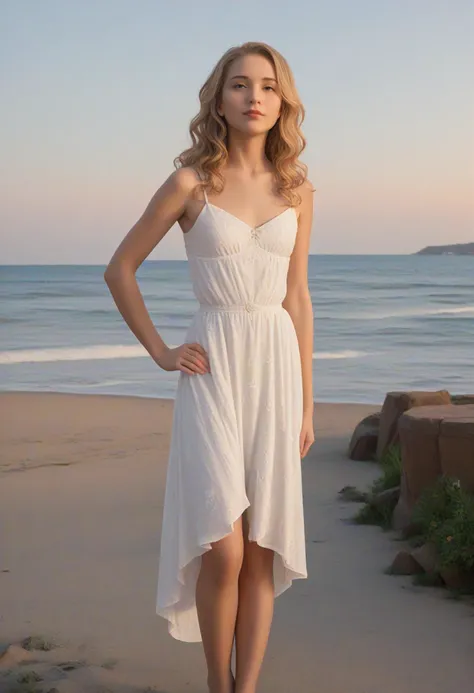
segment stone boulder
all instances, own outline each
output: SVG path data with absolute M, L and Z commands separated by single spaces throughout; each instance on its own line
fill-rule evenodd
M 404 412 L 419 406 L 436 405 L 443 405 L 451 403 L 451 398 L 449 392 L 445 390 L 431 392 L 419 391 L 409 391 L 391 392 L 387 393 L 382 408 L 380 415 L 380 419 L 379 432 L 376 451 L 376 457 L 379 461 L 389 446 L 399 442 L 398 423 L 400 417 Z
M 400 550 L 395 557 L 390 567 L 389 572 L 394 575 L 413 575 L 423 573 L 423 569 L 408 550 Z
M 379 431 L 380 415 L 380 411 L 367 416 L 361 420 L 354 430 L 348 448 L 348 455 L 351 460 L 365 461 L 374 459 L 376 451 Z
M 458 416 L 445 419 L 441 424 L 439 438 L 439 454 L 442 473 L 455 478 L 459 480 L 462 488 L 469 492 L 474 494 L 474 404 L 457 405 Z
M 26 650 L 19 643 L 13 643 L 6 648 L 0 655 L 0 670 L 6 668 L 12 668 L 30 661 L 35 661 L 34 655 Z
M 412 550 L 411 555 L 415 560 L 423 569 L 427 573 L 434 573 L 439 569 L 437 552 L 435 546 L 432 542 L 427 542 L 422 545 Z
M 394 512 L 392 524 L 395 529 L 404 529 L 410 524 L 412 511 L 423 490 L 435 483 L 438 477 L 444 473 L 451 475 L 460 480 L 461 485 L 469 489 L 474 481 L 474 404 L 458 405 L 449 404 L 433 406 L 418 406 L 400 415 L 398 425 L 402 462 L 402 472 L 400 496 Z
M 474 569 L 469 570 L 463 570 L 454 565 L 450 567 L 441 569 L 440 572 L 442 578 L 447 587 L 456 590 L 466 590 L 473 594 L 474 590 Z

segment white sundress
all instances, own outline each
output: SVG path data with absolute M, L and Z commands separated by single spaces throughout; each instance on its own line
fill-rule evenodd
M 205 203 L 193 227 L 183 235 L 194 292 L 200 304 L 186 333 L 185 342 L 199 342 L 208 353 L 211 373 L 190 375 L 180 371 L 174 407 L 164 502 L 155 612 L 167 620 L 169 634 L 180 641 L 195 642 L 202 641 L 196 608 L 195 593 L 203 553 L 212 549 L 211 544 L 233 532 L 234 522 L 247 510 L 250 540 L 274 551 L 275 598 L 291 586 L 292 579 L 307 578 L 301 463 L 299 443 L 303 415 L 301 362 L 296 332 L 290 314 L 281 306 L 286 294 L 289 260 L 296 240 L 297 220 L 295 209 L 290 207 L 255 229 L 232 214 L 210 203 L 205 193 Z

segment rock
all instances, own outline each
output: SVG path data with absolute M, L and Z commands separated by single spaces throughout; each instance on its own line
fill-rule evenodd
M 411 555 L 415 560 L 423 569 L 427 573 L 432 573 L 437 571 L 438 563 L 438 558 L 435 546 L 432 542 L 426 542 L 425 544 L 412 550 Z
M 33 655 L 18 644 L 11 644 L 4 652 L 0 654 L 0 669 L 13 667 L 21 663 L 31 661 L 35 659 Z
M 391 564 L 390 571 L 392 574 L 403 575 L 415 575 L 424 572 L 423 569 L 413 557 L 409 551 L 400 550 Z
M 441 568 L 439 572 L 447 587 L 454 589 L 471 591 L 474 590 L 474 569 L 469 571 L 461 569 L 455 566 L 445 568 Z
M 21 643 L 23 648 L 30 651 L 33 650 L 49 651 L 59 646 L 52 641 L 48 640 L 41 635 L 37 636 L 30 636 L 24 639 Z
M 442 421 L 439 436 L 439 450 L 441 469 L 443 473 L 460 481 L 461 487 L 470 493 L 474 493 L 474 404 L 456 405 L 459 415 Z
M 408 533 L 409 529 L 411 526 L 411 510 L 408 506 L 407 501 L 406 481 L 404 475 L 402 474 L 399 499 L 394 509 L 392 517 L 392 528 L 396 530 L 400 530 Z
M 463 477 L 465 485 L 469 485 L 474 471 L 474 434 L 470 422 L 474 420 L 474 405 L 449 405 L 419 406 L 407 411 L 399 417 L 398 427 L 402 459 L 402 472 L 400 497 L 393 518 L 394 529 L 403 529 L 410 521 L 414 506 L 424 489 L 434 484 L 443 471 L 441 460 L 441 450 L 445 461 L 445 467 L 458 478 Z M 441 431 L 448 431 L 440 440 Z M 457 422 L 456 427 L 449 422 Z M 462 430 L 467 432 L 463 438 Z M 450 459 L 446 458 L 450 452 Z
M 353 486 L 349 485 L 343 487 L 338 493 L 341 500 L 355 502 L 367 502 L 369 498 L 369 493 L 360 490 Z
M 451 398 L 449 392 L 445 390 L 431 392 L 419 391 L 411 391 L 391 392 L 387 393 L 381 410 L 379 432 L 376 451 L 376 457 L 379 461 L 389 446 L 399 442 L 398 427 L 398 420 L 403 413 L 415 407 L 421 406 L 451 404 Z
M 402 459 L 402 489 L 409 510 L 411 510 L 425 488 L 433 484 L 441 474 L 441 466 L 439 457 L 438 442 L 440 422 L 447 413 L 447 409 L 454 409 L 453 405 L 430 407 L 418 407 L 405 413 L 400 417 L 399 424 L 400 443 Z
M 353 432 L 348 448 L 348 455 L 350 459 L 362 461 L 371 460 L 375 457 L 379 430 L 380 416 L 380 412 L 376 412 L 366 417 L 359 422 Z

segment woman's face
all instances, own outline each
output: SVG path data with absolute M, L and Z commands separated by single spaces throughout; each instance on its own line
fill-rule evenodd
M 225 118 L 229 126 L 241 132 L 251 135 L 266 133 L 271 129 L 278 119 L 282 100 L 273 65 L 268 59 L 260 55 L 247 55 L 235 60 L 230 66 L 223 87 L 218 113 Z M 253 110 L 259 112 L 254 114 L 248 112 Z

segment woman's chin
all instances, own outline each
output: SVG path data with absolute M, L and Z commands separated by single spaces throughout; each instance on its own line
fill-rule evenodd
M 244 123 L 240 123 L 235 129 L 239 131 L 240 133 L 248 135 L 265 135 L 268 131 L 268 127 L 266 127 L 264 123 L 256 119 L 251 121 L 250 119 Z

